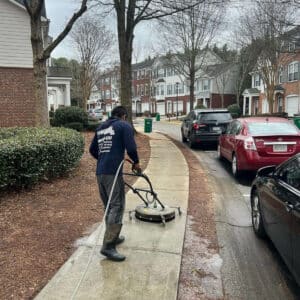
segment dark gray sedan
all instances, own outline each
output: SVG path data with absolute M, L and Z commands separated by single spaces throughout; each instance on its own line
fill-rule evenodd
M 278 166 L 270 166 L 259 169 L 256 177 L 252 185 L 251 192 L 252 223 L 255 234 L 259 237 L 265 237 L 266 235 L 270 238 L 298 283 L 300 286 L 300 152 Z

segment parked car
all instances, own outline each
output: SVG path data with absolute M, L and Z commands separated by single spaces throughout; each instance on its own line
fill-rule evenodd
M 278 166 L 269 166 L 259 169 L 256 177 L 252 185 L 251 192 L 251 205 L 253 230 L 257 236 L 262 238 L 267 235 L 270 238 L 298 283 L 300 286 L 300 152 L 294 156 Z
M 218 156 L 220 159 L 225 158 L 231 162 L 233 175 L 238 177 L 241 171 L 256 171 L 260 168 L 269 165 L 278 165 L 295 154 L 300 152 L 300 130 L 291 122 L 288 119 L 275 117 L 250 117 L 246 118 L 239 118 L 234 120 L 229 124 L 225 133 L 220 136 L 218 148 Z
M 103 118 L 103 110 L 99 108 L 94 108 L 96 109 L 90 109 L 88 113 L 89 117 L 96 119 L 101 121 Z
M 226 130 L 227 125 L 232 119 L 230 112 L 226 109 L 195 109 L 190 112 L 184 119 L 181 126 L 181 130 L 182 142 L 188 142 L 190 147 L 193 148 L 197 144 L 202 144 L 213 143 L 217 144 L 220 134 Z

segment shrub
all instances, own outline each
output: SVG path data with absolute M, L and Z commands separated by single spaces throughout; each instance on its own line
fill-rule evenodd
M 84 150 L 84 141 L 82 135 L 74 130 L 63 128 L 0 128 L 0 189 L 5 189 L 11 187 L 26 187 L 34 184 L 42 179 L 56 177 L 64 174 L 77 166 Z
M 263 113 L 255 115 L 255 116 L 260 117 L 277 117 L 288 118 L 288 113 L 284 112 L 275 112 L 273 113 Z
M 93 131 L 93 132 L 97 129 L 100 124 L 98 121 L 89 121 L 85 128 L 87 131 Z
M 62 107 L 57 109 L 54 114 L 53 123 L 56 126 L 65 126 L 65 124 L 77 122 L 75 123 L 82 123 L 84 127 L 88 122 L 88 114 L 82 109 L 78 107 L 72 106 L 68 106 L 70 107 Z
M 207 107 L 205 105 L 201 104 L 197 104 L 195 108 L 196 109 L 206 109 Z
M 78 122 L 70 122 L 72 123 L 68 123 L 64 124 L 64 127 L 68 128 L 73 129 L 79 132 L 83 131 L 83 124 Z
M 231 114 L 233 118 L 237 118 L 241 116 L 241 110 L 238 104 L 232 104 L 227 107 L 228 110 Z

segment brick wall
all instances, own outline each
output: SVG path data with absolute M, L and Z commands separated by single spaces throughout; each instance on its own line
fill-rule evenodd
M 0 127 L 21 126 L 34 126 L 34 113 L 33 80 L 33 69 L 9 68 L 0 68 Z
M 211 104 L 212 108 L 221 108 L 222 106 L 222 102 L 221 95 L 219 94 L 212 94 L 211 97 Z M 227 108 L 229 105 L 237 103 L 236 102 L 236 95 L 230 94 L 225 94 L 224 97 L 224 108 Z

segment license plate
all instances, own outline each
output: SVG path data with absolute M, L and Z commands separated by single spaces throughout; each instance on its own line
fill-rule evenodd
M 222 129 L 219 127 L 212 127 L 213 131 L 220 131 Z
M 273 151 L 276 152 L 286 152 L 287 150 L 287 145 L 285 144 L 276 144 L 278 145 L 273 145 Z

